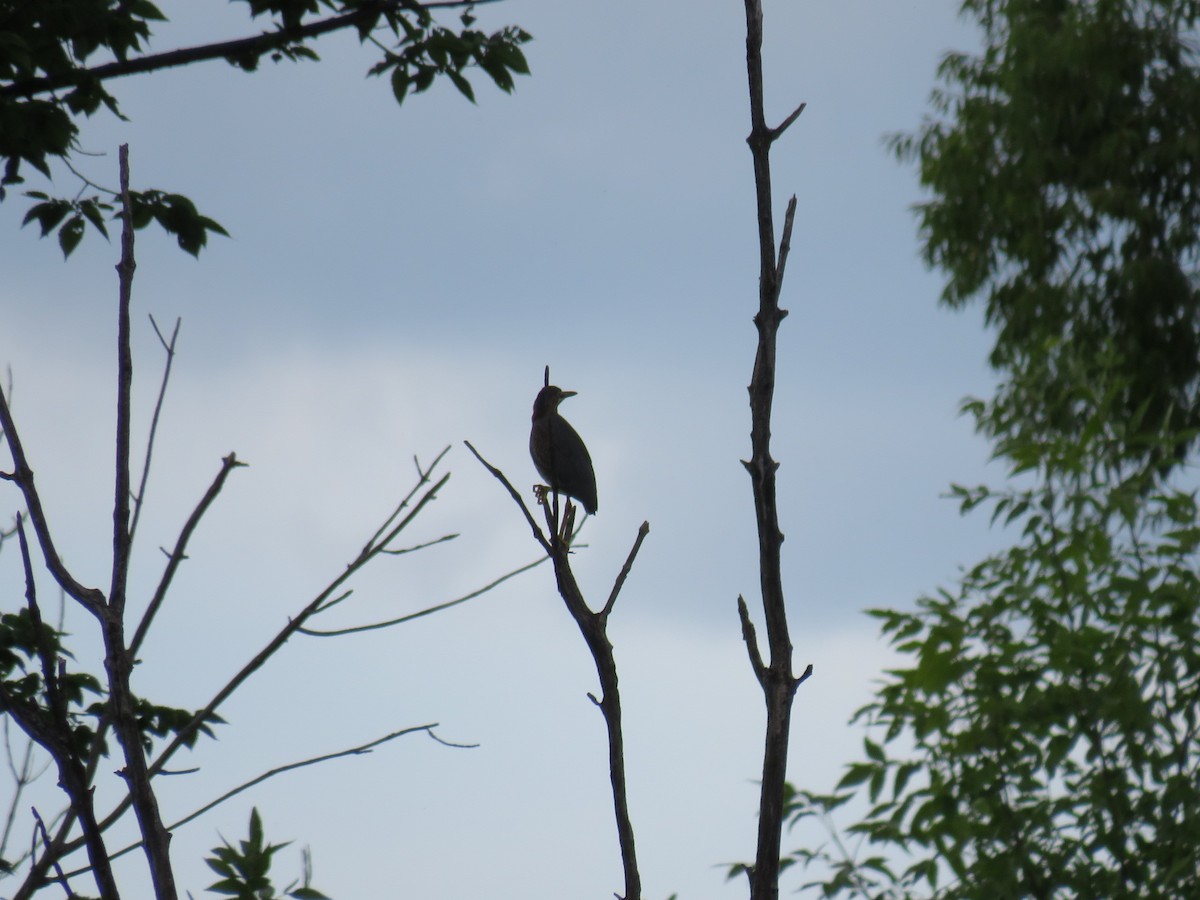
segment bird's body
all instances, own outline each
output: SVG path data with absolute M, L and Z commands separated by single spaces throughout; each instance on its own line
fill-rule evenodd
M 595 477 L 589 453 L 581 438 L 568 422 L 558 412 L 558 406 L 565 398 L 576 395 L 574 391 L 564 391 L 553 385 L 548 385 L 541 390 L 534 402 L 530 438 L 530 452 L 537 471 L 552 490 L 576 499 L 581 503 L 588 514 L 595 514 L 597 509 L 597 493 Z

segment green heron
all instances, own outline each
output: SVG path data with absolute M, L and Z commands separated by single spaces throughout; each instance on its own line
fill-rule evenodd
M 533 405 L 530 451 L 534 463 L 540 475 L 555 492 L 578 499 L 588 514 L 595 514 L 597 509 L 597 488 L 591 458 L 580 436 L 558 412 L 558 406 L 564 399 L 576 395 L 575 391 L 564 391 L 555 385 L 547 385 L 539 393 Z

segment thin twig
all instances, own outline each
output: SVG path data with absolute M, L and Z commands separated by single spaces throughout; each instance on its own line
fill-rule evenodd
M 743 597 L 739 595 L 737 605 L 739 616 L 741 622 L 743 639 L 747 647 L 753 672 L 760 685 L 765 687 L 764 678 L 765 667 L 759 647 L 755 628 L 749 614 L 746 602 Z
M 185 816 L 171 823 L 168 827 L 173 832 L 243 792 L 281 774 L 298 769 L 353 755 L 363 755 L 371 752 L 375 748 L 403 736 L 423 731 L 437 742 L 449 747 L 464 749 L 472 749 L 479 745 L 456 744 L 439 738 L 432 730 L 438 726 L 438 722 L 425 725 L 409 727 L 389 734 L 358 746 L 279 766 L 260 774 L 228 791 Z M 126 846 L 113 853 L 110 858 L 115 859 L 131 852 L 142 846 L 140 841 Z M 68 873 L 68 877 L 75 877 L 88 871 L 90 867 L 83 867 Z
M 366 543 L 363 548 L 362 553 L 368 553 L 379 539 L 388 529 L 396 518 L 408 505 L 424 485 L 428 483 L 431 474 L 450 450 L 450 445 L 447 445 L 435 458 L 428 467 L 423 468 L 415 455 L 413 459 L 418 475 L 418 480 L 407 494 Z
M 331 637 L 391 627 L 459 605 L 488 592 L 508 580 L 546 562 L 549 557 L 544 556 L 501 576 L 484 586 L 457 599 L 427 608 L 420 611 L 387 621 L 335 630 L 324 630 L 301 628 L 299 632 L 306 635 L 320 637 Z M 330 603 L 321 610 L 329 609 Z
M 639 529 L 634 543 L 629 554 L 616 579 L 609 597 L 599 615 L 606 618 L 611 611 L 630 571 L 642 544 L 649 532 L 650 528 L 648 521 L 644 521 Z
M 16 765 L 11 739 L 11 716 L 3 716 L 2 725 L 6 755 L 8 766 L 14 785 L 5 819 L 4 829 L 0 834 L 0 859 L 6 859 L 8 841 L 11 839 L 18 809 L 25 789 L 37 779 L 46 769 L 34 774 L 34 751 L 35 743 L 28 736 L 24 737 L 25 744 L 23 757 L 20 766 Z
M 534 536 L 549 555 L 551 551 L 551 545 L 533 517 L 521 496 L 507 479 L 503 472 L 485 460 L 468 440 L 463 442 L 487 470 L 503 484 L 511 496 L 521 509 Z
M 772 143 L 780 138 L 783 134 L 795 121 L 802 113 L 805 109 L 807 104 L 802 101 L 794 110 L 780 125 L 770 131 L 770 139 Z
M 238 460 L 233 452 L 221 461 L 223 465 L 214 480 L 187 520 L 169 557 L 167 564 L 154 594 L 135 632 L 129 648 L 130 655 L 136 657 L 151 624 L 163 602 L 179 565 L 186 557 L 186 547 L 192 535 L 206 512 L 222 489 L 227 478 L 234 468 L 248 465 Z
M 0 480 L 12 480 L 23 494 L 29 519 L 33 527 L 47 569 L 65 592 L 94 615 L 99 615 L 105 603 L 105 597 L 99 589 L 86 587 L 76 580 L 66 567 L 53 542 L 47 518 L 34 482 L 34 475 L 27 458 L 4 392 L 0 390 L 0 429 L 6 437 L 14 467 L 12 472 L 0 472 Z
M 404 548 L 386 549 L 383 552 L 389 555 L 399 556 L 419 551 L 436 545 L 454 540 L 461 536 L 457 533 L 447 534 L 437 538 Z
M 792 195 L 786 208 L 783 232 L 781 239 L 776 274 L 776 283 L 781 286 L 783 281 L 786 263 L 789 254 L 795 213 L 797 206 L 797 196 Z M 783 316 L 786 316 L 786 310 L 780 310 Z
M 175 347 L 182 319 L 177 318 L 170 341 L 165 340 L 152 314 L 150 320 L 153 328 L 166 352 L 163 374 L 148 434 L 145 456 L 137 493 L 134 502 L 132 521 L 130 527 L 130 542 L 134 540 L 145 498 L 145 494 L 151 465 L 151 460 L 161 412 L 175 355 Z
M 31 811 L 36 823 L 36 827 L 46 848 L 47 853 L 52 852 L 52 844 L 44 822 L 36 807 L 32 807 Z M 57 875 L 57 880 L 65 892 L 69 900 L 73 900 L 77 897 L 70 885 L 67 877 L 56 859 L 51 863 Z
M 412 512 L 372 546 L 368 545 L 346 568 L 304 607 L 247 663 L 213 696 L 205 707 L 194 714 L 191 720 L 182 727 L 149 767 L 151 777 L 162 773 L 171 757 L 191 740 L 194 733 L 206 723 L 211 721 L 213 714 L 251 675 L 265 664 L 303 625 L 313 615 L 331 605 L 331 598 L 338 597 L 341 586 L 385 548 L 428 503 L 432 502 L 449 478 L 448 473 L 426 490 Z M 130 797 L 124 797 L 109 813 L 101 823 L 101 829 L 106 829 L 123 816 L 130 806 Z M 427 482 L 432 471 L 431 467 L 427 470 L 419 470 L 422 483 Z M 77 841 L 66 844 L 65 852 L 72 852 L 79 846 Z

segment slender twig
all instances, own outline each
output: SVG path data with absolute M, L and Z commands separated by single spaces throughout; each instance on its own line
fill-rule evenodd
M 302 634 L 319 637 L 331 637 L 391 627 L 453 607 L 485 594 L 504 582 L 545 562 L 549 557 L 544 556 L 497 578 L 480 588 L 456 599 L 440 604 L 397 618 L 386 621 L 334 630 L 323 630 L 303 628 L 299 629 Z M 329 608 L 330 604 L 322 608 L 322 611 Z
M 770 139 L 772 143 L 781 137 L 784 132 L 790 127 L 806 108 L 806 103 L 800 103 L 786 119 L 781 124 L 770 131 Z
M 0 96 L 15 97 L 31 97 L 86 83 L 99 82 L 128 75 L 145 73 L 204 61 L 256 57 L 273 50 L 367 22 L 378 16 L 382 9 L 390 7 L 398 11 L 409 8 L 403 0 L 381 0 L 377 3 L 359 5 L 351 11 L 293 28 L 280 27 L 275 30 L 244 38 L 196 46 L 126 59 L 87 68 L 70 69 L 50 76 L 22 79 L 0 88 Z M 445 0 L 421 4 L 425 9 L 452 8 L 494 2 L 498 0 Z
M 0 390 L 0 429 L 6 437 L 14 467 L 12 472 L 0 471 L 0 480 L 12 480 L 22 492 L 29 520 L 33 527 L 47 569 L 66 593 L 95 615 L 99 615 L 105 603 L 104 595 L 99 589 L 86 587 L 76 580 L 66 567 L 53 542 L 47 518 L 34 482 L 34 475 L 28 461 L 4 392 Z
M 44 822 L 37 808 L 33 807 L 31 811 L 36 823 L 36 828 L 39 833 L 48 854 L 52 852 L 52 843 Z M 56 857 L 52 863 L 57 876 L 56 880 L 64 890 L 69 900 L 74 900 L 77 896 L 69 884 L 68 877 L 63 871 Z
M 11 716 L 2 716 L 2 725 L 7 763 L 14 784 L 5 819 L 4 827 L 0 835 L 0 859 L 6 858 L 8 844 L 12 836 L 17 814 L 25 789 L 37 779 L 45 770 L 34 773 L 34 741 L 26 736 L 23 756 L 20 765 L 17 766 L 11 740 Z
M 766 667 L 761 656 L 755 627 L 750 617 L 747 605 L 743 597 L 739 595 L 737 603 L 739 617 L 741 622 L 743 639 L 749 652 L 753 671 L 761 686 L 765 687 L 764 678 Z
M 389 555 L 400 556 L 415 552 L 443 543 L 458 539 L 460 534 L 455 533 L 451 534 L 447 534 L 437 538 L 407 547 L 383 550 L 383 552 Z
M 404 736 L 422 731 L 444 745 L 464 749 L 471 749 L 478 745 L 453 744 L 437 738 L 433 731 L 439 723 L 432 723 L 402 729 L 358 746 L 314 757 L 273 768 L 230 790 L 191 813 L 171 824 L 173 830 L 183 826 L 235 796 L 263 782 L 283 773 L 349 756 L 363 755 L 372 752 L 374 748 Z
M 130 542 L 133 542 L 144 503 L 147 484 L 151 466 L 151 460 L 161 413 L 175 355 L 175 348 L 182 319 L 177 318 L 173 332 L 169 341 L 165 340 L 152 314 L 150 322 L 166 353 L 162 378 L 147 438 L 145 457 L 137 493 L 134 499 L 133 515 L 129 530 Z M 136 648 L 130 652 L 136 653 Z
M 365 544 L 362 550 L 363 554 L 369 553 L 376 545 L 382 535 L 389 529 L 396 518 L 409 504 L 418 493 L 428 482 L 431 474 L 450 450 L 450 445 L 446 445 L 429 466 L 423 468 L 415 455 L 413 461 L 419 478 L 407 495 L 401 500 L 393 511 L 384 521 Z
M 783 232 L 780 242 L 780 248 L 776 273 L 776 285 L 782 286 L 787 259 L 789 254 L 795 213 L 797 206 L 797 199 L 794 194 L 790 199 L 786 208 Z
M 270 779 L 287 772 L 349 756 L 367 754 L 384 744 L 406 735 L 423 732 L 437 742 L 449 747 L 461 749 L 473 749 L 479 745 L 448 742 L 438 737 L 433 731 L 440 723 L 431 723 L 420 726 L 415 726 L 396 731 L 358 746 L 275 767 L 237 786 L 169 825 L 169 829 L 173 832 L 198 818 L 237 795 Z M 141 842 L 135 842 L 122 848 L 111 855 L 114 860 L 135 850 L 141 846 Z M 75 877 L 88 871 L 88 866 L 67 873 L 67 877 Z
M 551 553 L 551 544 L 542 531 L 521 496 L 511 484 L 502 471 L 485 460 L 468 440 L 463 442 L 472 453 L 489 472 L 501 482 L 521 509 L 528 524 L 535 538 L 547 552 Z M 555 527 L 551 526 L 551 534 L 555 533 Z
M 617 597 L 627 578 L 642 544 L 650 531 L 649 521 L 644 521 L 639 528 L 636 538 L 624 564 L 619 572 L 609 596 L 600 614 L 603 617 L 607 617 L 615 604 Z
M 129 653 L 135 657 L 159 608 L 164 600 L 179 565 L 186 557 L 186 547 L 199 522 L 222 489 L 228 476 L 235 468 L 248 465 L 237 460 L 234 453 L 230 453 L 222 462 L 222 466 L 218 474 L 186 522 L 169 557 L 166 567 L 153 596 L 136 630 L 129 647 Z

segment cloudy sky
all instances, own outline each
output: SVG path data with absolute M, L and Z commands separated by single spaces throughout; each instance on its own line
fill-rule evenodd
M 114 84 L 128 123 L 101 114 L 84 126 L 82 168 L 96 182 L 116 184 L 116 145 L 130 143 L 134 185 L 185 192 L 230 231 L 194 261 L 157 232 L 139 232 L 135 304 L 138 428 L 148 425 L 163 357 L 146 315 L 182 330 L 133 568 L 136 597 L 148 597 L 179 528 L 230 450 L 246 461 L 208 516 L 144 652 L 134 687 L 161 702 L 197 708 L 350 560 L 415 479 L 414 456 L 428 463 L 445 447 L 451 480 L 405 543 L 460 533 L 456 540 L 413 555 L 380 560 L 324 625 L 337 628 L 393 617 L 462 595 L 539 555 L 517 508 L 461 444 L 467 438 L 526 491 L 536 478 L 526 450 L 529 409 L 548 363 L 556 383 L 580 393 L 562 409 L 591 447 L 601 506 L 585 530 L 575 569 L 593 604 L 601 605 L 643 519 L 652 529 L 610 622 L 625 699 L 631 806 L 647 898 L 745 897 L 744 883 L 724 884 L 722 864 L 753 856 L 762 702 L 741 642 L 734 601 L 758 599 L 745 394 L 755 347 L 757 256 L 740 2 L 507 0 L 478 10 L 482 27 L 518 23 L 535 36 L 526 51 L 533 73 L 508 97 L 476 77 L 477 106 L 444 83 L 396 108 L 387 82 L 363 77 L 375 57 L 348 34 L 321 43 L 321 64 L 270 65 L 251 76 L 217 63 Z M 816 667 L 797 698 L 790 775 L 802 787 L 828 789 L 862 740 L 847 720 L 890 658 L 864 608 L 911 604 L 1001 543 L 982 517 L 961 519 L 945 487 L 1002 477 L 957 409 L 961 397 L 988 391 L 987 338 L 978 316 L 938 309 L 939 278 L 921 265 L 910 205 L 921 197 L 912 170 L 891 158 L 883 137 L 919 124 L 941 54 L 976 42 L 951 0 L 770 0 L 766 6 L 768 119 L 809 104 L 772 157 L 779 213 L 793 191 L 800 201 L 785 288 L 774 427 L 788 597 L 798 668 Z M 591 659 L 542 567 L 464 606 L 398 628 L 335 639 L 296 638 L 224 707 L 219 739 L 175 761 L 200 772 L 163 781 L 160 802 L 172 820 L 268 768 L 363 743 L 399 728 L 437 722 L 440 737 L 479 748 L 455 751 L 414 735 L 357 758 L 278 777 L 180 830 L 172 847 L 183 884 L 198 894 L 213 878 L 199 860 L 220 834 L 241 838 L 251 805 L 261 808 L 270 837 L 313 847 L 317 887 L 337 898 L 606 898 L 622 888 Z M 109 533 L 116 247 L 91 234 L 70 261 L 21 223 L 22 199 L 0 206 L 0 362 L 12 367 L 15 412 L 62 551 L 83 582 L 104 584 Z M 175 2 L 153 51 L 248 33 L 242 6 Z M 6 610 L 19 595 L 18 558 L 0 553 Z M 81 663 L 94 665 L 86 618 L 70 610 Z M 297 871 L 298 852 L 281 856 L 280 876 Z M 143 862 L 131 856 L 124 869 L 135 884 Z M 72 195 L 78 184 L 62 172 L 56 189 Z

